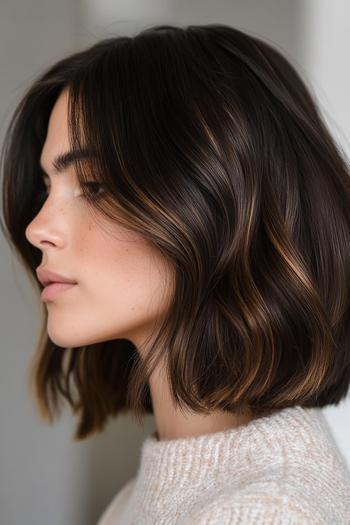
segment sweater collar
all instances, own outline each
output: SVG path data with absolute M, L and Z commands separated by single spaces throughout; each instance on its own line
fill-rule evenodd
M 307 451 L 312 439 L 319 431 L 318 425 L 322 424 L 319 418 L 320 409 L 295 406 L 275 411 L 269 415 L 255 419 L 242 426 L 199 436 L 158 441 L 156 430 L 143 441 L 134 494 L 136 498 L 135 505 L 141 504 L 155 512 L 158 503 L 164 506 L 164 499 L 170 507 L 173 502 L 185 501 L 189 491 L 202 493 L 204 487 L 211 489 L 225 487 L 230 483 L 234 487 L 240 488 L 249 480 L 249 476 L 256 476 L 256 472 L 263 467 L 265 461 L 269 468 L 281 463 L 293 447 L 297 447 L 298 451 Z

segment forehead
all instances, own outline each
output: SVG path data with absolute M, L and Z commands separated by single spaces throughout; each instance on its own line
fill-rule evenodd
M 64 90 L 57 99 L 50 114 L 46 138 L 41 152 L 40 163 L 45 171 L 50 171 L 52 161 L 57 155 L 69 151 L 68 122 L 68 91 Z

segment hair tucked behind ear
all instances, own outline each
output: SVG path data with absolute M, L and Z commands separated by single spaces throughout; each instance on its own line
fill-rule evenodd
M 163 362 L 175 402 L 199 412 L 217 409 L 238 412 L 247 406 L 256 417 L 272 410 L 293 406 L 318 407 L 339 403 L 348 393 L 350 374 L 350 181 L 347 161 L 330 134 L 304 81 L 277 49 L 258 38 L 226 25 L 200 26 L 154 26 L 132 37 L 108 38 L 83 51 L 65 57 L 42 74 L 26 92 L 15 111 L 5 138 L 3 153 L 3 202 L 5 235 L 17 251 L 37 290 L 42 289 L 34 271 L 41 261 L 41 252 L 27 241 L 24 231 L 44 202 L 39 160 L 52 107 L 63 88 L 69 90 L 69 127 L 71 148 L 91 147 L 96 154 L 93 161 L 94 176 L 108 188 L 105 195 L 97 199 L 87 193 L 86 198 L 92 213 L 123 223 L 145 237 L 164 257 L 174 270 L 173 292 L 166 317 L 143 357 L 129 340 L 113 340 L 77 348 L 60 348 L 49 339 L 46 331 L 47 313 L 43 307 L 43 325 L 30 371 L 36 398 L 43 417 L 50 421 L 59 413 L 60 403 L 65 398 L 80 417 L 75 439 L 79 440 L 103 429 L 109 417 L 128 411 L 138 418 L 153 411 L 148 379 L 156 366 Z M 77 176 L 80 183 L 87 179 L 92 166 L 77 162 Z

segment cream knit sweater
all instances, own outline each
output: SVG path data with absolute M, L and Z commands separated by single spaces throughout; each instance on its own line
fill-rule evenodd
M 155 432 L 147 437 L 142 444 L 139 467 L 136 475 L 127 482 L 111 501 L 96 525 L 235 525 L 241 524 L 262 525 L 350 525 L 350 473 L 343 456 L 338 448 L 321 409 L 297 407 L 284 409 L 252 421 L 246 425 L 206 435 L 169 440 L 157 440 Z

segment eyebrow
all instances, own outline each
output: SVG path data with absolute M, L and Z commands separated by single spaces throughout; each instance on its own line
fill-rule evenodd
M 95 156 L 92 151 L 88 149 L 84 149 L 80 150 L 71 150 L 56 156 L 52 164 L 53 166 L 53 173 L 58 174 L 69 168 L 72 164 L 78 160 L 90 159 Z M 46 176 L 50 175 L 46 172 L 40 160 L 40 166 Z

